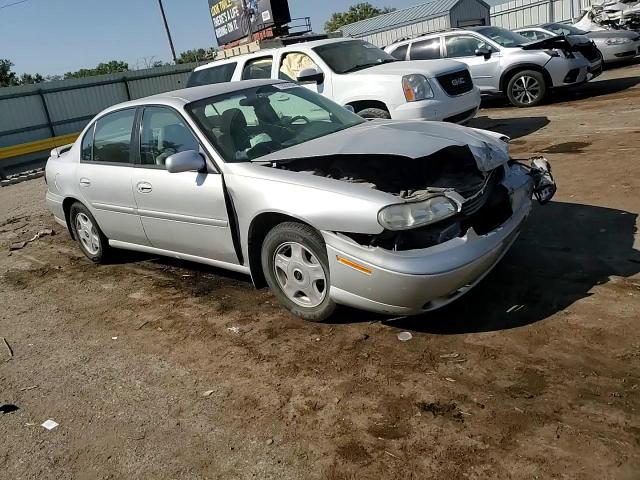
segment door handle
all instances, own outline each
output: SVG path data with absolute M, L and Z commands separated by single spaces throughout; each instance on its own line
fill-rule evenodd
M 146 182 L 139 182 L 137 185 L 137 189 L 140 193 L 144 193 L 143 194 L 152 192 L 152 186 L 150 183 Z
M 89 179 L 85 178 L 80 178 L 79 183 L 81 187 L 88 187 L 91 185 L 91 181 Z

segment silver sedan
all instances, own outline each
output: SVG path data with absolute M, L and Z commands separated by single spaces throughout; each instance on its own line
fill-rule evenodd
M 116 105 L 95 116 L 73 145 L 54 149 L 46 167 L 47 203 L 57 221 L 66 227 L 86 256 L 96 264 L 107 260 L 113 248 L 129 249 L 204 263 L 250 275 L 256 287 L 269 286 L 284 307 L 304 319 L 320 321 L 330 317 L 337 303 L 395 315 L 415 314 L 440 307 L 463 295 L 496 265 L 516 239 L 532 207 L 532 193 L 546 203 L 556 190 L 546 160 L 537 158 L 531 167 L 509 160 L 507 138 L 491 132 L 436 122 L 378 120 L 368 122 L 346 109 L 297 84 L 265 80 L 196 87 Z

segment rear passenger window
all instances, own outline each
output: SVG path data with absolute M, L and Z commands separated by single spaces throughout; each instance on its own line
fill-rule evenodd
M 390 53 L 393 57 L 399 60 L 405 60 L 409 44 L 407 44 L 399 47 Z
M 245 65 L 242 75 L 242 80 L 257 79 L 267 79 L 271 78 L 271 74 L 273 61 L 273 57 L 264 57 L 250 60 Z
M 135 109 L 128 109 L 109 114 L 97 120 L 94 134 L 93 155 L 93 161 L 98 162 L 121 163 L 125 164 L 130 162 L 131 140 L 132 132 L 135 116 Z
M 232 78 L 238 62 L 234 62 L 216 66 L 215 66 L 192 72 L 187 82 L 187 87 L 190 87 L 229 82 Z
M 410 56 L 410 60 L 422 60 L 437 59 L 441 58 L 440 51 L 440 38 L 435 38 L 426 40 L 413 43 L 411 47 Z

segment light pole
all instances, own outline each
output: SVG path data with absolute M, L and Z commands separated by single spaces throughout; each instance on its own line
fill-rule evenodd
M 177 60 L 173 43 L 169 28 L 165 14 L 162 2 L 162 0 L 158 0 L 159 5 L 161 14 L 163 20 L 164 26 L 167 36 L 173 60 L 175 64 L 177 64 Z

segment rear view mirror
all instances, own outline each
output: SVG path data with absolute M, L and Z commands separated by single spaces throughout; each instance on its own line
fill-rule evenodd
M 486 58 L 484 59 L 488 59 L 492 56 L 492 51 L 489 49 L 485 47 L 480 47 L 475 50 L 475 55 L 478 56 L 483 56 Z
M 315 83 L 320 84 L 324 82 L 324 73 L 316 68 L 305 68 L 299 72 L 297 79 L 298 83 L 308 83 L 312 82 Z
M 351 105 L 345 105 L 344 108 L 346 109 L 350 112 L 355 114 L 355 108 Z
M 177 173 L 193 171 L 200 171 L 204 169 L 206 165 L 203 156 L 198 152 L 194 150 L 188 150 L 171 155 L 167 158 L 165 163 L 167 171 L 170 173 Z

